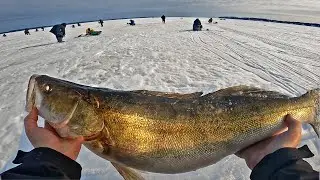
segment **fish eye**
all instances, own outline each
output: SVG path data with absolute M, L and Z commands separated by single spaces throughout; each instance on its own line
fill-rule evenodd
M 43 86 L 45 87 L 45 91 L 48 93 L 52 91 L 52 90 L 51 86 L 47 84 L 48 85 Z

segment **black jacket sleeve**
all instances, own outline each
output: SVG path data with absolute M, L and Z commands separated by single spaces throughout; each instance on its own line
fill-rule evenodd
M 250 178 L 253 180 L 319 180 L 319 172 L 313 170 L 310 164 L 303 160 L 302 158 L 309 158 L 314 156 L 306 145 L 298 149 L 294 148 L 283 148 L 276 151 L 264 157 L 254 168 L 251 174 Z
M 24 152 L 19 150 L 17 156 L 13 162 L 15 164 L 20 164 L 20 165 L 7 171 L 2 173 L 1 176 L 2 180 L 9 179 L 80 179 L 81 173 L 82 168 L 77 162 L 62 154 L 61 153 L 49 148 L 45 148 L 41 147 L 42 148 L 36 148 L 29 152 Z

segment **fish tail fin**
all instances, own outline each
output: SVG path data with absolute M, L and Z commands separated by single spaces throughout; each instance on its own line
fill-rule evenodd
M 315 114 L 314 121 L 310 123 L 316 133 L 319 139 L 320 137 L 320 89 L 315 89 L 311 91 L 311 93 L 314 92 L 316 96 L 315 103 Z

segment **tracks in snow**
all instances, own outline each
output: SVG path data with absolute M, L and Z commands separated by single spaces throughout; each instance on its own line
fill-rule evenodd
M 268 28 L 262 30 L 266 32 L 262 34 L 260 29 L 260 35 L 256 35 L 257 31 L 251 31 L 244 32 L 233 27 L 216 26 L 214 31 L 189 32 L 192 44 L 189 46 L 199 46 L 206 52 L 212 54 L 214 60 L 221 60 L 225 63 L 236 65 L 240 69 L 257 76 L 263 80 L 274 84 L 278 87 L 290 94 L 298 94 L 302 90 L 306 90 L 311 87 L 317 87 L 319 84 L 320 75 L 312 69 L 320 67 L 320 52 L 309 50 L 313 47 L 307 48 L 294 42 L 288 41 L 280 37 L 276 38 L 266 36 Z M 306 83 L 297 82 L 296 79 L 302 79 Z M 296 39 L 303 39 L 305 35 L 301 38 L 296 34 Z M 315 45 L 317 41 L 315 38 Z

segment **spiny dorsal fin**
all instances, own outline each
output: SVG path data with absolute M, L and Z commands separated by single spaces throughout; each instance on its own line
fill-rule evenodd
M 132 92 L 148 96 L 155 96 L 168 98 L 185 99 L 192 99 L 200 97 L 203 93 L 201 92 L 197 92 L 188 94 L 172 93 L 161 92 L 153 91 L 141 90 L 137 90 L 139 91 L 134 91 Z
M 259 88 L 242 85 L 238 86 L 235 86 L 219 90 L 209 94 L 207 95 L 212 96 L 235 96 L 252 97 L 256 97 L 265 99 L 268 98 L 276 98 L 274 99 L 283 98 L 289 98 L 289 96 L 282 94 L 278 92 L 273 91 L 269 91 L 262 89 Z

